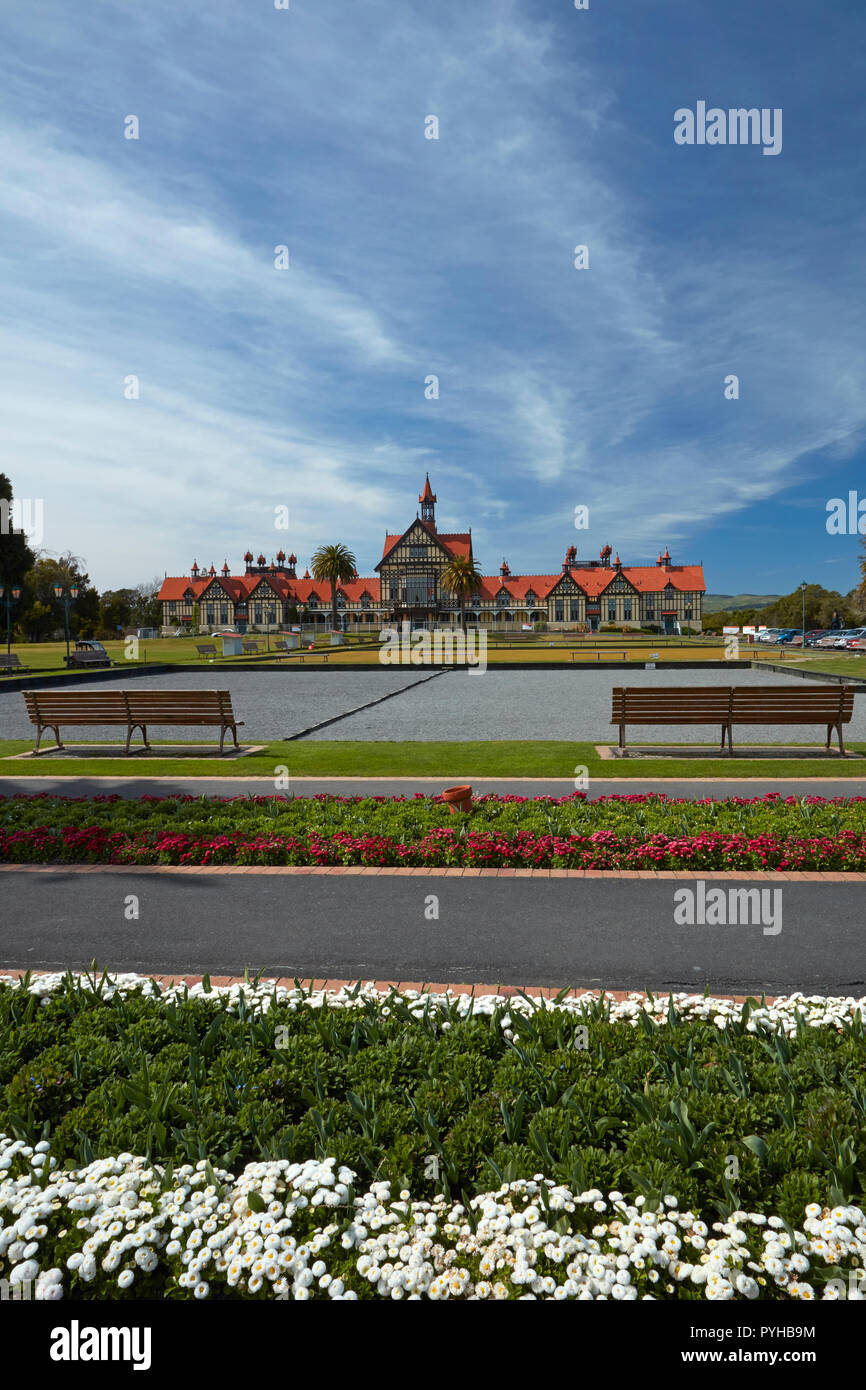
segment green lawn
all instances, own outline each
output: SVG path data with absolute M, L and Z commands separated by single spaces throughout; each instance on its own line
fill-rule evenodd
M 487 663 L 508 665 L 529 660 L 543 664 L 616 659 L 625 651 L 627 662 L 644 662 L 657 652 L 659 664 L 695 660 L 720 660 L 724 655 L 724 640 L 709 634 L 689 638 L 655 637 L 645 634 L 593 634 L 547 633 L 535 634 L 528 640 L 487 632 Z M 197 645 L 211 644 L 217 646 L 216 664 L 252 666 L 278 659 L 285 663 L 297 662 L 302 655 L 309 662 L 311 654 L 305 650 L 288 655 L 275 649 L 273 634 L 269 651 L 266 635 L 249 634 L 261 646 L 257 656 L 222 657 L 220 640 L 205 636 L 141 640 L 138 659 L 129 660 L 124 640 L 104 642 L 109 655 L 120 666 L 135 668 L 160 664 L 208 669 L 212 660 L 198 655 Z M 741 661 L 757 660 L 806 665 L 807 669 L 824 670 L 866 676 L 866 661 L 856 657 L 814 657 L 805 662 L 793 648 L 742 647 Z M 345 648 L 331 648 L 328 635 L 317 640 L 315 656 L 327 656 L 329 664 L 366 665 L 379 663 L 378 633 L 361 635 L 349 634 Z M 33 674 L 69 674 L 65 665 L 66 642 L 44 642 L 31 644 L 13 643 L 11 649 Z
M 33 740 L 0 740 L 0 776 L 79 776 L 273 777 L 277 767 L 287 766 L 290 776 L 407 777 L 463 778 L 468 777 L 529 777 L 574 779 L 576 768 L 586 767 L 589 777 L 625 779 L 746 777 L 763 778 L 865 777 L 866 763 L 835 757 L 802 760 L 705 758 L 600 760 L 592 743 L 556 741 L 399 742 L 339 741 L 280 741 L 267 744 L 263 752 L 239 759 L 218 756 L 213 743 L 187 745 L 189 751 L 181 758 L 96 756 L 76 758 L 44 756 L 12 761 L 11 755 L 32 750 Z M 851 751 L 866 754 L 866 744 L 851 744 Z M 194 756 L 200 746 L 202 757 Z
M 822 656 L 815 652 L 811 652 L 807 656 L 799 658 L 797 662 L 798 669 L 838 675 L 858 677 L 866 680 L 866 659 L 861 655 L 838 655 L 834 653 Z
M 255 664 L 260 661 L 285 655 L 274 648 L 275 637 L 272 633 L 270 654 L 266 635 L 250 634 L 248 640 L 257 640 L 260 648 L 258 656 L 221 657 L 221 640 L 205 636 L 140 640 L 138 660 L 131 660 L 126 655 L 126 642 L 121 640 L 103 642 L 110 658 L 120 666 L 137 668 L 143 665 L 168 664 L 207 667 L 210 659 L 201 657 L 196 650 L 197 645 L 214 645 L 217 649 L 217 661 L 241 665 Z M 65 663 L 66 647 L 65 642 L 13 643 L 10 649 L 31 672 L 40 674 L 55 673 L 68 674 Z M 320 640 L 318 645 L 321 650 L 330 650 L 328 640 Z M 70 650 L 74 650 L 74 640 L 70 645 Z

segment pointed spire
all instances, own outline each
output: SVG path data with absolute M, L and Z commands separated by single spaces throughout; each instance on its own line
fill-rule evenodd
M 429 474 L 427 474 L 423 491 L 419 496 L 419 501 L 421 505 L 420 519 L 425 522 L 429 523 L 435 528 L 435 504 L 437 500 L 436 496 L 432 490 L 429 479 Z

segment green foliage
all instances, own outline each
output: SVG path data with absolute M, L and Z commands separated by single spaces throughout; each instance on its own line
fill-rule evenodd
M 231 1013 L 223 996 L 186 997 L 168 1004 L 135 993 L 107 998 L 99 980 L 79 984 L 70 975 L 46 1007 L 20 985 L 0 987 L 0 1130 L 31 1143 L 47 1137 L 61 1165 L 125 1151 L 180 1163 L 208 1159 L 224 1167 L 273 1158 L 335 1157 L 372 1181 L 386 1179 L 419 1195 L 471 1193 L 541 1172 L 581 1192 L 593 1186 L 653 1201 L 671 1191 L 710 1221 L 731 1210 L 775 1210 L 794 1222 L 810 1200 L 862 1201 L 866 1168 L 866 1030 L 856 1021 L 840 1030 L 802 1027 L 795 1038 L 767 1030 L 748 1032 L 749 1006 L 723 1029 L 697 1020 L 642 1021 L 638 1027 L 611 1020 L 605 1004 L 595 1004 L 580 1020 L 562 1011 L 505 1009 L 461 1018 L 452 1005 L 430 1005 L 422 1017 L 413 1017 L 401 997 L 392 994 L 386 1015 L 377 1006 L 315 1008 L 274 1002 L 263 1014 L 245 1000 Z M 580 1022 L 589 1030 L 587 1047 L 574 1046 Z M 737 1160 L 737 1178 L 728 1178 L 731 1156 Z
M 20 586 L 33 565 L 36 557 L 28 544 L 27 536 L 22 529 L 16 529 L 12 522 L 13 489 L 11 481 L 6 474 L 0 472 L 0 501 L 7 504 L 9 512 L 6 524 L 0 528 L 0 584 L 7 586 L 9 591 L 16 586 Z M 13 609 L 13 622 L 17 617 L 17 609 Z M 5 603 L 4 605 L 4 638 L 5 636 Z
M 166 834 L 241 836 L 249 840 L 270 834 L 312 838 L 344 834 L 355 838 L 382 836 L 401 843 L 416 840 L 439 828 L 455 829 L 455 819 L 444 804 L 429 797 L 378 799 L 324 795 L 313 797 L 265 797 L 225 800 L 204 796 L 198 797 L 69 799 L 57 796 L 0 798 L 0 829 L 10 832 L 44 826 L 52 832 L 95 827 L 153 839 Z M 695 837 L 703 832 L 746 835 L 750 840 L 766 834 L 783 840 L 807 837 L 837 837 L 841 830 L 866 833 L 866 800 L 833 799 L 820 804 L 816 798 L 695 800 L 668 798 L 662 793 L 635 797 L 611 795 L 603 799 L 501 798 L 492 795 L 476 797 L 467 827 L 473 834 L 488 832 L 513 840 L 522 833 L 563 838 L 606 832 L 643 843 L 657 833 Z

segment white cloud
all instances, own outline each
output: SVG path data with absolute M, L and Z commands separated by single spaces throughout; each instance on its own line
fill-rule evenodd
M 742 237 L 730 244 L 701 213 L 699 175 L 687 217 L 658 215 L 672 191 L 635 167 L 658 156 L 623 98 L 557 16 L 537 14 L 516 0 L 406 9 L 376 0 L 362 6 L 243 14 L 221 2 L 189 11 L 155 0 L 116 21 L 108 9 L 58 12 L 48 30 L 37 10 L 14 16 L 6 104 L 14 113 L 0 130 L 1 283 L 6 316 L 0 337 L 10 472 L 19 494 L 41 487 L 55 501 L 53 547 L 81 550 L 104 586 L 166 566 L 174 555 L 265 545 L 254 530 L 288 491 L 293 519 L 289 545 L 301 555 L 326 538 L 343 538 L 372 565 L 385 528 L 408 524 L 427 467 L 438 494 L 442 527 L 474 526 L 478 546 L 508 553 L 514 569 L 548 569 L 570 541 L 592 554 L 608 539 L 623 555 L 694 546 L 695 535 L 816 470 L 813 454 L 852 460 L 866 430 L 862 313 L 835 272 L 831 222 L 820 260 L 791 242 L 782 256 L 773 206 L 742 206 Z M 142 401 L 124 402 L 120 384 L 129 371 L 142 375 Z M 590 505 L 590 536 L 570 531 L 575 503 Z M 125 112 L 141 113 L 142 141 L 121 139 Z M 441 375 L 441 399 L 426 403 L 421 384 L 429 371 Z M 723 376 L 739 373 L 741 401 L 723 401 Z M 441 117 L 440 141 L 424 141 L 424 115 Z M 573 270 L 574 244 L 590 246 L 590 270 Z M 273 246 L 287 243 L 292 269 L 273 269 Z M 783 161 L 764 161 L 784 192 Z

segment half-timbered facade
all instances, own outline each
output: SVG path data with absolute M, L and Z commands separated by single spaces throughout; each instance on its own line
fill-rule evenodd
M 497 577 L 483 576 L 479 593 L 466 601 L 467 622 L 490 630 L 545 624 L 550 628 L 592 631 L 609 626 L 670 632 L 701 629 L 705 583 L 702 566 L 674 564 L 667 549 L 652 566 L 625 566 L 606 544 L 597 559 L 579 558 L 574 545 L 568 548 L 558 573 L 517 575 L 504 560 Z M 226 562 L 218 573 L 212 565 L 206 572 L 193 563 L 189 576 L 165 578 L 159 596 L 163 606 L 163 630 L 233 628 L 243 632 L 277 630 L 292 624 L 331 626 L 331 585 L 296 575 L 297 557 L 279 551 L 272 561 L 247 551 L 243 575 L 232 575 Z M 337 604 L 341 625 L 350 630 L 370 631 L 406 621 L 414 625 L 453 626 L 460 622 L 460 602 L 443 587 L 442 575 L 451 558 L 473 556 L 471 529 L 465 533 L 439 532 L 435 518 L 436 497 L 428 479 L 419 497 L 420 511 L 403 533 L 387 533 L 374 578 L 356 577 L 338 586 Z

